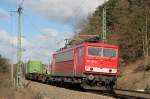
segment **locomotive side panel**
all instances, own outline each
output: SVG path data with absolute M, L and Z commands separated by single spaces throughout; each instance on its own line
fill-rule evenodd
M 74 67 L 73 60 L 68 60 L 70 61 L 59 62 L 55 63 L 55 68 L 54 75 L 57 76 L 73 76 L 73 71 Z
M 85 52 L 84 51 L 85 47 L 84 46 L 80 46 L 80 47 L 75 48 L 74 62 L 75 72 L 75 76 L 82 77 L 83 75 L 84 68 L 85 62 L 84 58 L 85 56 Z
M 73 76 L 74 64 L 74 52 L 72 49 L 70 50 L 59 53 L 54 54 L 56 55 L 52 55 L 55 57 L 53 57 L 55 61 L 54 62 L 52 68 L 53 68 L 52 73 L 53 71 L 53 76 Z
M 59 51 L 54 54 L 53 55 L 53 59 L 52 72 L 53 76 L 62 76 L 73 77 L 71 76 L 78 77 L 82 77 L 83 75 L 84 66 L 85 62 L 84 64 L 85 60 L 84 61 L 85 57 L 85 49 L 83 45 L 79 45 L 81 46 L 75 46 L 75 47 L 60 51 Z

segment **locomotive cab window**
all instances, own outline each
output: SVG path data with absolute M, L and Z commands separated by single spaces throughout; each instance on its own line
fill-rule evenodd
M 94 56 L 101 57 L 112 58 L 116 57 L 116 50 L 112 48 L 107 48 L 93 47 L 88 47 L 88 56 Z
M 83 56 L 84 52 L 83 51 L 83 47 L 80 47 L 79 50 L 79 56 Z
M 116 50 L 111 48 L 103 48 L 103 57 L 113 58 L 116 57 Z
M 88 55 L 91 56 L 96 56 L 101 57 L 102 55 L 102 48 L 92 47 L 88 47 Z

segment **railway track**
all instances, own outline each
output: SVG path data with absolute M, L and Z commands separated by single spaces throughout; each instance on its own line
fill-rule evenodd
M 117 89 L 115 89 L 114 92 L 116 96 L 116 97 L 120 98 L 124 98 L 127 99 L 125 98 L 130 99 L 150 99 L 150 93 L 142 92 L 129 90 Z
M 115 89 L 114 92 L 99 91 L 88 90 L 90 91 L 87 91 L 94 94 L 98 94 L 111 97 L 118 99 L 150 99 L 150 93 L 141 92 L 137 91 L 125 90 L 119 89 Z
M 83 90 L 81 89 L 68 86 L 66 87 L 63 86 L 63 87 L 64 88 L 65 88 L 78 91 L 87 92 L 94 94 L 107 96 L 112 97 L 118 99 L 150 99 L 150 93 L 143 92 L 130 90 L 116 89 L 113 90 L 115 91 L 111 91 L 107 92 L 109 91 L 94 90 Z M 62 87 L 62 86 L 59 86 L 55 85 L 55 86 L 60 87 Z M 38 82 L 41 83 L 43 82 Z M 49 83 L 44 83 L 47 84 Z
M 108 96 L 113 97 L 119 99 L 150 99 L 150 93 L 141 92 L 137 91 L 125 90 L 119 89 L 115 89 L 114 92 L 101 92 L 103 91 L 99 92 L 95 92 L 97 94 L 105 95 Z M 93 92 L 91 92 L 93 93 L 95 93 Z

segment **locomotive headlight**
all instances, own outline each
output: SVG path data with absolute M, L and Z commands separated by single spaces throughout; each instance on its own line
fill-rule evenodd
M 112 69 L 113 74 L 114 73 L 117 73 L 117 69 Z
M 109 72 L 112 72 L 112 69 L 109 69 Z
M 93 68 L 91 66 L 90 70 L 93 71 Z

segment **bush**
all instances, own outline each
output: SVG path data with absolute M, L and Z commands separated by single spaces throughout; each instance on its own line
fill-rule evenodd
M 145 92 L 150 93 L 150 86 L 148 86 L 145 88 Z
M 145 71 L 149 71 L 150 69 L 150 62 L 149 61 L 150 57 L 149 57 L 142 59 L 144 61 L 141 61 L 141 62 L 134 71 L 135 72 Z
M 0 73 L 5 73 L 9 72 L 9 70 L 10 64 L 8 59 L 0 57 Z M 1 56 L 1 55 L 0 54 L 0 56 Z
M 0 88 L 11 88 L 13 86 L 13 82 L 12 82 L 9 80 L 4 80 L 0 81 Z

